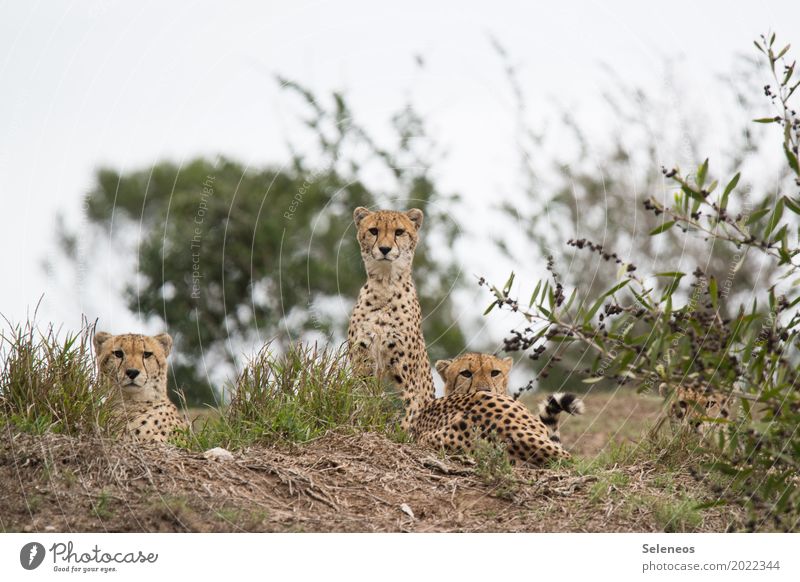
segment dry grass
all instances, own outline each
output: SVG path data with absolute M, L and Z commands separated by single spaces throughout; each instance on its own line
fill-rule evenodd
M 568 448 L 585 451 L 574 463 L 550 469 L 514 468 L 509 472 L 490 455 L 485 459 L 452 458 L 374 433 L 330 433 L 301 445 L 253 445 L 237 453 L 233 462 L 208 461 L 200 454 L 172 447 L 113 442 L 96 437 L 81 439 L 59 435 L 7 435 L 0 450 L 0 526 L 7 531 L 450 531 L 725 531 L 730 527 L 738 529 L 743 519 L 738 509 L 730 507 L 695 508 L 700 503 L 714 502 L 715 496 L 672 457 L 631 446 L 604 446 L 607 442 L 644 433 L 657 406 L 628 415 L 639 395 L 587 397 L 588 416 L 565 423 L 563 434 Z M 626 437 L 612 425 L 619 418 L 627 418 Z M 607 421 L 605 439 L 596 439 L 594 431 Z M 607 405 L 600 418 L 592 419 L 603 408 L 594 406 L 605 401 Z M 602 445 L 592 450 L 587 444 L 602 441 Z

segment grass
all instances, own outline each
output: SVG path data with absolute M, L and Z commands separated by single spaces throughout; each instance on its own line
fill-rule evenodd
M 219 446 L 231 449 L 240 449 L 255 443 L 304 443 L 319 437 L 331 430 L 382 432 L 397 442 L 407 438 L 395 428 L 400 404 L 387 395 L 383 386 L 374 379 L 356 377 L 350 368 L 344 350 L 297 344 L 284 354 L 275 355 L 267 344 L 246 367 L 233 386 L 230 403 L 205 416 L 193 432 L 185 432 L 176 439 L 176 444 L 195 450 L 205 450 Z
M 230 403 L 208 411 L 196 424 L 195 429 L 177 435 L 172 443 L 193 450 L 205 450 L 218 446 L 238 450 L 255 443 L 304 443 L 319 437 L 331 430 L 381 432 L 396 442 L 406 442 L 407 436 L 396 428 L 400 402 L 388 395 L 377 380 L 357 378 L 348 365 L 344 350 L 297 344 L 285 353 L 276 356 L 267 344 L 250 362 L 232 387 Z M 93 329 L 87 325 L 77 333 L 62 337 L 51 326 L 42 332 L 31 321 L 0 334 L 0 361 L 3 367 L 0 382 L 0 427 L 41 435 L 50 432 L 78 435 L 114 435 L 123 428 L 107 402 L 112 393 L 112 387 L 96 375 L 91 345 Z
M 96 516 L 101 519 L 108 519 L 113 515 L 110 508 L 111 496 L 107 491 L 101 491 L 97 498 L 96 502 L 93 505 L 93 511 Z
M 17 430 L 39 434 L 50 432 L 70 434 L 98 434 L 115 428 L 114 418 L 104 403 L 111 392 L 106 382 L 98 381 L 94 371 L 94 362 L 90 348 L 93 330 L 87 326 L 75 334 L 69 334 L 62 340 L 51 326 L 42 332 L 29 322 L 22 326 L 11 327 L 10 331 L 0 334 L 0 360 L 3 364 L 0 379 L 0 425 L 12 425 Z

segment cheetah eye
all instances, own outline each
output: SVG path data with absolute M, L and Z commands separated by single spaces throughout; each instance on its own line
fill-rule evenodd
M 373 235 L 373 236 L 377 236 L 378 234 L 378 229 L 373 227 L 369 229 L 369 233 Z
M 406 233 L 404 229 L 397 229 L 395 232 L 395 236 L 401 236 Z
M 145 351 L 143 354 L 143 356 L 145 359 L 150 358 L 153 354 L 153 352 Z
M 501 374 L 501 371 L 499 370 L 492 370 L 491 372 L 491 376 L 494 377 L 495 377 Z
M 116 350 L 112 352 L 115 357 L 120 358 L 120 359 L 124 357 L 124 355 L 123 351 L 119 350 Z
M 470 370 L 464 370 L 460 372 L 460 375 L 466 378 L 471 378 L 473 374 L 472 373 Z

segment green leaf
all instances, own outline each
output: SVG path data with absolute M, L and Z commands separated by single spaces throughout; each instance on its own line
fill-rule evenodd
M 512 271 L 510 275 L 503 288 L 503 296 L 507 296 L 510 290 L 513 283 L 515 277 L 515 273 Z
M 709 161 L 707 157 L 698 169 L 696 177 L 696 181 L 699 187 L 703 188 L 702 187 L 705 181 L 708 169 Z
M 748 226 L 757 221 L 770 212 L 770 208 L 764 208 L 750 214 L 745 224 Z
M 669 229 L 676 224 L 676 220 L 671 220 L 673 221 L 668 221 L 663 223 L 659 226 L 650 231 L 649 235 L 654 236 L 662 233 Z
M 598 376 L 600 377 L 596 377 L 586 378 L 581 381 L 586 384 L 594 384 L 599 382 L 603 380 L 605 376 Z
M 661 297 L 661 301 L 670 298 L 680 284 L 681 280 L 685 274 L 683 273 L 676 273 L 673 277 L 672 281 L 668 284 Z M 661 274 L 656 276 L 663 276 L 667 274 Z
M 539 280 L 531 296 L 530 302 L 529 304 L 529 308 L 532 307 L 535 302 L 539 292 L 542 282 L 543 281 Z
M 784 144 L 784 151 L 790 166 L 795 173 L 800 176 L 800 168 L 798 165 L 798 160 L 796 155 L 788 148 L 786 144 Z
M 702 202 L 706 199 L 699 193 L 689 187 L 684 185 L 680 189 L 690 198 Z
M 784 202 L 785 206 L 789 208 L 793 213 L 800 215 L 800 205 L 787 196 L 784 196 Z
M 778 119 L 780 118 L 772 117 L 767 117 L 763 118 L 759 118 L 751 120 L 757 123 L 762 123 L 766 124 L 771 123 L 775 123 L 780 120 Z
M 777 225 L 781 218 L 783 214 L 784 203 L 783 202 L 783 198 L 778 200 L 778 201 L 766 226 L 763 236 L 765 239 L 768 238 L 771 233 Z
M 496 301 L 493 301 L 484 312 L 483 314 L 484 316 L 487 315 L 496 307 L 497 303 Z
M 714 309 L 718 311 L 718 287 L 716 279 L 714 276 L 711 276 L 709 280 L 709 295 Z
M 685 276 L 685 273 L 676 271 L 672 271 L 674 272 L 663 272 L 654 274 L 654 276 L 659 277 L 661 277 L 680 278 Z
M 728 199 L 730 193 L 737 185 L 739 181 L 740 177 L 740 173 L 737 173 L 730 181 L 725 188 L 721 199 L 720 206 L 723 209 L 727 207 Z
M 577 294 L 577 288 L 575 288 L 570 295 L 569 299 L 567 300 L 562 309 L 562 312 L 568 312 Z

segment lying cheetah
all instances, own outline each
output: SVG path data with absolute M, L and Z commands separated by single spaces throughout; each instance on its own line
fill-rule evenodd
M 446 383 L 444 387 L 445 396 L 452 394 L 481 391 L 486 391 L 506 396 L 508 392 L 508 378 L 514 360 L 510 357 L 501 359 L 489 354 L 469 353 L 458 357 L 455 361 L 458 373 L 449 377 L 445 371 L 453 364 L 455 360 L 441 360 L 436 363 L 435 367 Z M 553 393 L 538 405 L 539 418 L 546 426 L 553 441 L 560 442 L 559 417 L 561 412 L 577 415 L 584 413 L 584 403 L 573 394 Z
M 419 441 L 438 448 L 472 451 L 476 438 L 484 438 L 493 434 L 507 445 L 511 460 L 542 463 L 550 459 L 570 458 L 559 442 L 557 417 L 562 410 L 579 414 L 583 409 L 582 403 L 572 395 L 563 395 L 560 399 L 551 397 L 542 405 L 539 418 L 529 411 L 524 405 L 507 394 L 508 375 L 513 361 L 510 357 L 503 360 L 489 354 L 466 354 L 452 360 L 437 361 L 436 368 L 445 382 L 445 396 L 430 403 L 419 415 L 412 427 L 412 434 Z M 551 405 L 551 401 L 558 404 L 558 411 Z
M 709 386 L 692 385 L 686 386 L 681 385 L 672 390 L 671 403 L 668 415 L 673 428 L 688 426 L 692 431 L 703 437 L 715 435 L 719 429 L 735 419 L 737 411 L 734 398 Z M 669 389 L 665 383 L 658 388 L 662 396 L 667 396 Z
M 124 418 L 128 435 L 140 441 L 165 442 L 174 430 L 188 427 L 167 394 L 167 359 L 172 347 L 172 338 L 167 334 L 161 334 L 153 337 L 135 334 L 113 335 L 99 331 L 94 338 L 94 344 L 99 373 L 110 379 L 116 390 L 113 404 L 116 411 Z
M 413 258 L 423 220 L 423 212 L 417 208 L 404 212 L 382 210 L 373 212 L 360 206 L 354 210 L 354 221 L 357 228 L 357 237 L 368 278 L 360 292 L 350 320 L 348 335 L 349 357 L 358 374 L 391 378 L 398 387 L 406 410 L 400 426 L 407 431 L 412 421 L 423 407 L 434 398 L 433 380 L 421 327 L 421 311 L 411 273 Z

